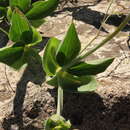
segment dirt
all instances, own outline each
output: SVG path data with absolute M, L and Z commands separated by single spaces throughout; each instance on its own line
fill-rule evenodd
M 99 85 L 97 89 L 94 93 L 79 94 L 75 94 L 65 93 L 64 104 L 63 116 L 67 119 L 69 119 L 73 125 L 73 129 L 86 130 L 130 130 L 130 49 L 127 44 L 130 27 L 128 24 L 117 36 L 97 51 L 91 56 L 85 60 L 109 57 L 115 57 L 115 59 L 111 66 L 103 73 L 97 76 L 97 80 L 99 81 Z M 57 90 L 54 88 L 45 84 L 45 74 L 42 69 L 40 65 L 35 64 L 30 60 L 31 67 L 23 67 L 18 73 L 7 66 L 0 64 L 0 130 L 43 130 L 43 121 L 56 112 L 56 96 Z M 38 48 L 43 49 L 46 43 L 50 37 L 56 37 L 62 40 L 68 27 L 73 18 L 74 23 L 75 23 L 80 40 L 82 43 L 82 48 L 93 39 L 98 31 L 106 11 L 106 7 L 108 6 L 108 2 L 105 0 L 100 1 L 100 3 L 94 4 L 90 1 L 79 0 L 77 4 L 67 3 L 63 9 L 60 9 L 54 12 L 52 16 L 47 18 L 47 22 L 38 29 L 42 33 L 44 41 Z M 111 7 L 114 8 L 114 13 L 103 26 L 101 30 L 100 34 L 97 39 L 93 42 L 92 46 L 94 46 L 102 40 L 109 34 L 115 30 L 115 29 L 121 22 L 125 17 L 129 9 L 130 1 L 117 0 L 115 4 Z M 6 36 L 1 36 L 2 41 L 4 46 L 4 41 L 2 38 Z M 42 56 L 43 51 L 39 52 Z M 118 5 L 120 4 L 124 6 L 123 7 Z M 113 10 L 111 9 L 109 15 Z M 122 9 L 124 7 L 127 9 Z

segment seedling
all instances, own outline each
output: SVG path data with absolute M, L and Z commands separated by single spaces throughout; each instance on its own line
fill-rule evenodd
M 58 0 L 50 0 L 44 1 L 40 0 L 36 2 L 32 2 L 31 0 L 0 0 L 2 2 L 5 4 L 1 4 L 5 11 L 0 17 L 7 17 L 10 25 L 9 32 L 7 32 L 9 39 L 13 41 L 13 45 L 0 49 L 0 62 L 1 62 L 17 70 L 19 70 L 23 65 L 27 64 L 31 56 L 35 57 L 39 62 L 39 63 L 43 62 L 43 69 L 45 70 L 47 77 L 47 83 L 57 88 L 58 92 L 57 105 L 57 113 L 51 117 L 46 121 L 45 130 L 67 130 L 71 128 L 71 125 L 69 121 L 65 121 L 65 119 L 61 116 L 63 108 L 63 92 L 68 91 L 66 92 L 79 93 L 85 93 L 95 91 L 97 86 L 97 82 L 95 78 L 95 75 L 102 72 L 113 62 L 114 58 L 110 58 L 98 60 L 90 61 L 84 61 L 85 58 L 90 55 L 110 40 L 121 30 L 122 30 L 127 23 L 130 19 L 130 13 L 118 28 L 111 34 L 95 47 L 88 51 L 83 55 L 78 54 L 83 51 L 81 49 L 81 44 L 76 31 L 75 27 L 73 23 L 71 24 L 67 33 L 63 41 L 56 38 L 51 38 L 48 43 L 45 49 L 43 61 L 41 57 L 38 53 L 38 49 L 32 48 L 43 40 L 40 34 L 36 29 L 40 24 L 38 24 L 35 26 L 38 21 L 41 21 L 52 12 L 56 8 L 58 4 Z
M 56 116 L 51 117 L 46 121 L 45 130 L 58 130 L 59 127 L 60 129 L 61 130 L 67 130 L 71 128 L 71 125 L 69 121 L 65 122 L 65 121 L 61 115 L 63 108 L 63 92 L 68 91 L 66 92 L 77 93 L 86 93 L 95 91 L 97 86 L 97 82 L 95 78 L 95 75 L 105 71 L 109 65 L 113 62 L 114 58 L 100 59 L 85 62 L 84 59 L 91 54 L 101 47 L 110 40 L 121 30 L 122 30 L 130 19 L 130 13 L 126 18 L 116 30 L 102 41 L 96 46 L 90 50 L 86 52 L 85 53 L 84 55 L 80 56 L 79 53 L 81 50 L 81 45 L 75 27 L 73 23 L 71 24 L 63 41 L 58 40 L 60 39 L 55 38 L 51 38 L 48 43 L 45 49 L 45 51 L 43 57 L 43 68 L 45 71 L 47 75 L 47 83 L 57 88 L 58 89 L 57 104 L 57 111 Z M 69 122 L 68 128 L 67 129 L 64 125 Z M 62 122 L 63 126 L 58 122 Z
M 70 26 L 68 31 L 63 41 L 61 41 L 55 38 L 51 38 L 46 47 L 43 58 L 43 67 L 48 77 L 50 75 L 50 79 L 46 82 L 50 85 L 54 86 L 58 88 L 58 100 L 57 113 L 57 117 L 59 114 L 59 119 L 61 118 L 61 114 L 63 106 L 63 91 L 65 91 L 77 93 L 82 93 L 91 92 L 96 90 L 97 84 L 95 77 L 95 75 L 102 72 L 111 64 L 114 59 L 114 58 L 103 59 L 99 60 L 89 61 L 85 62 L 80 60 L 85 58 L 78 57 L 79 51 L 80 53 L 81 44 L 76 32 L 76 30 L 74 25 L 73 22 Z M 48 119 L 50 120 L 54 119 L 54 116 L 52 119 Z M 50 127 L 51 130 L 54 127 Z
M 42 41 L 42 37 L 39 32 L 38 33 L 35 27 L 37 27 L 42 23 L 44 18 L 52 13 L 54 9 L 58 6 L 58 0 L 48 0 L 44 1 L 38 0 L 35 2 L 30 1 L 32 0 L 0 0 L 0 6 L 6 8 L 6 12 L 5 12 L 3 17 L 6 17 L 8 20 L 10 26 L 9 31 L 10 32 L 7 32 L 2 29 L 0 30 L 7 34 L 10 40 L 13 41 L 13 45 L 0 49 L 0 62 L 2 62 L 12 67 L 17 70 L 21 68 L 24 64 L 27 64 L 29 59 L 30 55 L 35 55 L 39 60 L 40 63 L 41 61 L 41 59 L 38 53 L 38 50 L 31 48 Z

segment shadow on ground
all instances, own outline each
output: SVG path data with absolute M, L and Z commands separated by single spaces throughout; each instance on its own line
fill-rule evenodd
M 7 35 L 1 31 L 0 32 L 0 48 L 5 47 L 7 44 L 9 40 Z M 7 31 L 9 28 L 9 26 L 4 22 L 2 22 L 1 21 L 0 26 L 2 29 Z
M 110 14 L 104 14 L 104 13 L 93 10 L 88 8 L 90 6 L 88 5 L 89 6 L 84 6 L 72 7 L 68 7 L 61 9 L 63 10 L 58 11 L 53 14 L 54 16 L 58 16 L 56 15 L 66 11 L 72 12 L 72 15 L 73 19 L 84 22 L 84 23 L 92 25 L 96 28 L 99 29 L 103 20 L 104 16 L 106 15 L 106 17 Z M 122 15 L 124 14 L 120 15 L 111 15 L 106 22 L 106 24 L 112 25 L 115 26 L 119 26 L 124 19 L 125 19 L 126 15 Z M 126 25 L 122 31 L 130 31 L 130 25 Z M 101 28 L 101 31 L 108 33 L 106 29 L 105 31 L 105 28 Z
M 67 120 L 69 119 L 73 125 L 74 130 L 75 129 L 84 130 L 130 130 L 130 95 L 126 96 L 116 97 L 114 99 L 114 95 L 110 95 L 106 98 L 108 99 L 103 99 L 101 96 L 96 93 L 81 94 L 77 94 L 65 93 L 64 96 L 64 104 L 63 115 Z M 37 127 L 34 126 L 32 122 L 26 126 L 21 126 L 22 122 L 19 121 L 18 118 L 12 118 L 14 119 L 9 118 L 11 119 L 5 119 L 3 123 L 4 130 L 11 130 L 9 129 L 8 129 L 10 125 L 16 124 L 18 125 L 20 129 L 18 130 L 41 130 L 41 128 Z M 45 114 L 43 110 L 42 112 L 37 109 L 37 112 L 40 113 L 39 116 L 37 116 L 33 118 L 31 114 L 32 121 L 34 118 L 35 120 L 34 121 L 39 125 L 37 126 L 41 126 L 41 122 L 40 122 L 38 122 L 40 116 Z M 56 89 L 52 89 L 51 88 L 50 93 L 56 100 Z M 42 122 L 43 118 L 40 118 L 40 119 Z M 110 101 L 112 98 L 113 102 Z M 26 124 L 26 122 L 23 123 Z
M 28 65 L 23 74 L 20 80 L 17 84 L 17 86 L 15 96 L 13 103 L 13 111 L 11 115 L 5 119 L 4 118 L 3 127 L 6 130 L 11 130 L 11 125 L 16 124 L 17 124 L 20 130 L 25 129 L 23 123 L 23 105 L 26 93 L 27 87 L 28 82 L 31 81 L 33 83 L 40 85 L 45 81 L 45 74 L 42 67 L 42 63 L 38 61 L 36 57 L 35 59 L 35 55 L 31 55 L 30 58 Z M 41 51 L 43 49 L 49 38 L 47 37 L 45 38 L 44 36 L 43 40 L 44 38 L 43 42 L 40 42 L 42 43 L 36 46 L 34 47 L 40 50 L 38 51 Z M 32 128 L 34 127 L 30 125 L 28 127 L 27 125 L 27 130 L 34 130 L 32 129 L 37 130 L 36 128 Z
M 89 93 L 91 94 L 76 94 L 70 95 L 72 94 L 66 94 L 65 97 L 65 101 L 63 115 L 67 118 L 65 119 L 70 119 L 71 122 L 74 126 L 74 128 L 78 128 L 80 130 L 130 130 L 130 96 L 124 97 L 120 97 L 116 99 L 112 105 L 109 101 L 109 98 L 107 101 L 103 101 L 103 99 L 98 94 L 94 93 Z

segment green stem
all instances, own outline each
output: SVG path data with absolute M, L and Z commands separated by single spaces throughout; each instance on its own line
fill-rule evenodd
M 80 60 L 86 58 L 86 57 L 94 52 L 101 47 L 106 43 L 112 39 L 114 36 L 115 38 L 115 34 L 116 36 L 126 25 L 130 20 L 130 13 L 125 19 L 113 33 L 108 36 L 96 46 L 90 50 L 82 56 L 79 57 Z
M 58 87 L 58 91 L 57 104 L 57 115 L 59 115 L 60 116 L 62 112 L 63 108 L 63 90 L 59 85 Z
M 7 35 L 8 37 L 8 32 L 5 31 L 5 30 L 0 27 L 0 31 L 1 31 Z
M 108 15 L 109 9 L 111 8 L 112 5 L 115 0 L 111 0 L 109 5 L 109 4 L 107 9 L 105 13 L 105 15 L 101 24 L 101 26 L 100 26 L 99 30 L 96 35 L 83 49 L 80 53 L 81 54 L 88 48 L 88 46 L 90 46 L 93 43 L 93 41 L 95 41 L 99 35 L 101 31 L 101 29 L 104 23 L 106 23 L 106 21 L 108 20 L 109 17 L 110 17 L 110 15 Z M 108 15 L 108 16 L 107 15 Z

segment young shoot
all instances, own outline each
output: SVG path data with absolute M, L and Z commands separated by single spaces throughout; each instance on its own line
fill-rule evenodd
M 78 54 L 80 54 L 81 44 L 76 31 L 75 27 L 73 23 L 71 24 L 63 41 L 58 40 L 60 39 L 55 38 L 51 38 L 48 43 L 45 49 L 45 51 L 43 57 L 43 68 L 49 78 L 47 81 L 48 84 L 53 86 L 57 88 L 58 90 L 58 94 L 57 98 L 58 98 L 56 119 L 53 116 L 46 121 L 52 120 L 49 122 L 56 125 L 50 125 L 52 127 L 48 127 L 55 130 L 57 129 L 55 129 L 58 124 L 55 122 L 59 122 L 62 117 L 61 115 L 63 107 L 63 92 L 80 93 L 86 93 L 95 91 L 97 86 L 97 82 L 95 78 L 96 75 L 105 71 L 109 65 L 113 62 L 114 58 L 110 58 L 100 59 L 89 61 L 84 61 L 85 58 L 93 53 L 109 41 L 119 33 L 126 25 L 130 19 L 130 13 L 125 19 L 113 33 L 109 35 L 102 41 L 96 46 L 91 49 L 81 56 Z M 62 127 L 60 126 L 61 130 L 64 129 L 64 126 Z M 71 125 L 70 124 L 70 128 L 65 129 L 66 130 L 70 129 Z M 47 122 L 45 126 L 49 125 Z M 53 121 L 51 118 L 53 117 Z M 59 120 L 57 120 L 58 116 Z M 50 129 L 45 129 L 48 130 Z

